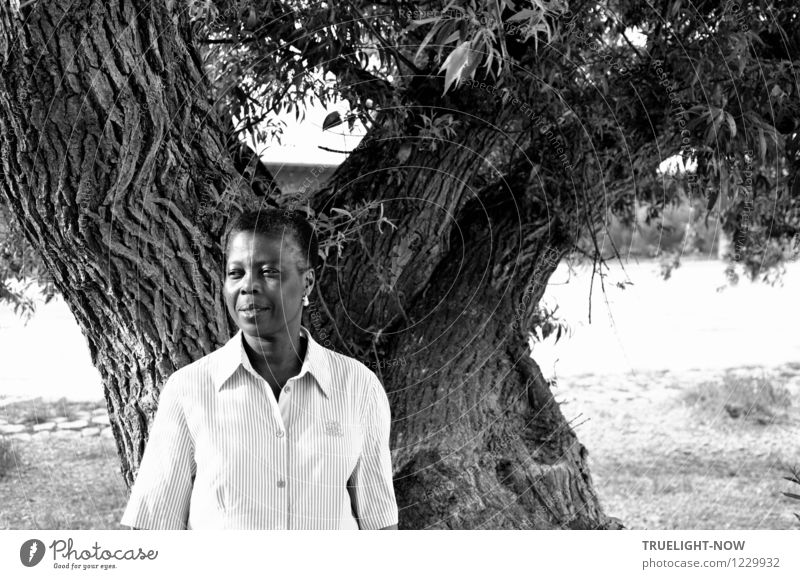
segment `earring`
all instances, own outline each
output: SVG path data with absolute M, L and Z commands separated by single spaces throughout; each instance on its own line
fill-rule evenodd
M 303 296 L 303 300 L 302 302 L 303 306 L 307 306 L 309 305 L 309 301 L 307 295 L 305 295 Z

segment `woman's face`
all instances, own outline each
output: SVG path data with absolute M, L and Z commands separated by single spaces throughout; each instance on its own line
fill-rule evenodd
M 245 333 L 255 337 L 282 333 L 287 328 L 299 328 L 302 310 L 302 297 L 313 288 L 313 269 L 302 274 L 298 273 L 298 264 L 303 264 L 303 256 L 292 234 L 270 236 L 249 232 L 239 232 L 231 238 L 227 253 L 223 293 L 228 312 L 239 328 Z

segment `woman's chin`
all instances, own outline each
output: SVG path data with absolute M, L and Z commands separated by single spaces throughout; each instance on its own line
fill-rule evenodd
M 270 316 L 271 310 L 252 313 L 238 312 L 237 323 L 240 329 L 253 331 L 257 329 L 268 330 L 274 325 Z

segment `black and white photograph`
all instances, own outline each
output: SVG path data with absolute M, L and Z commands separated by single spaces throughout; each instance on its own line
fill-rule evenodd
M 800 527 L 800 5 L 793 0 L 715 1 L 432 0 L 428 2 L 333 0 L 5 0 L 0 9 L 0 530 L 32 532 L 19 555 L 25 566 L 41 555 L 40 531 L 116 530 L 133 542 L 161 530 L 471 530 L 608 531 L 797 531 Z

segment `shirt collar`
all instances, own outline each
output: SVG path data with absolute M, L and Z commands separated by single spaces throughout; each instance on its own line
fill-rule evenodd
M 218 392 L 240 366 L 254 374 L 258 375 L 252 367 L 243 345 L 243 333 L 241 328 L 224 346 L 217 351 L 217 362 L 213 367 L 212 373 L 213 383 Z M 301 325 L 301 334 L 307 338 L 307 346 L 304 360 L 297 378 L 303 377 L 307 372 L 312 375 L 326 397 L 329 397 L 330 381 L 330 369 L 327 357 L 323 347 L 314 340 L 307 328 Z

